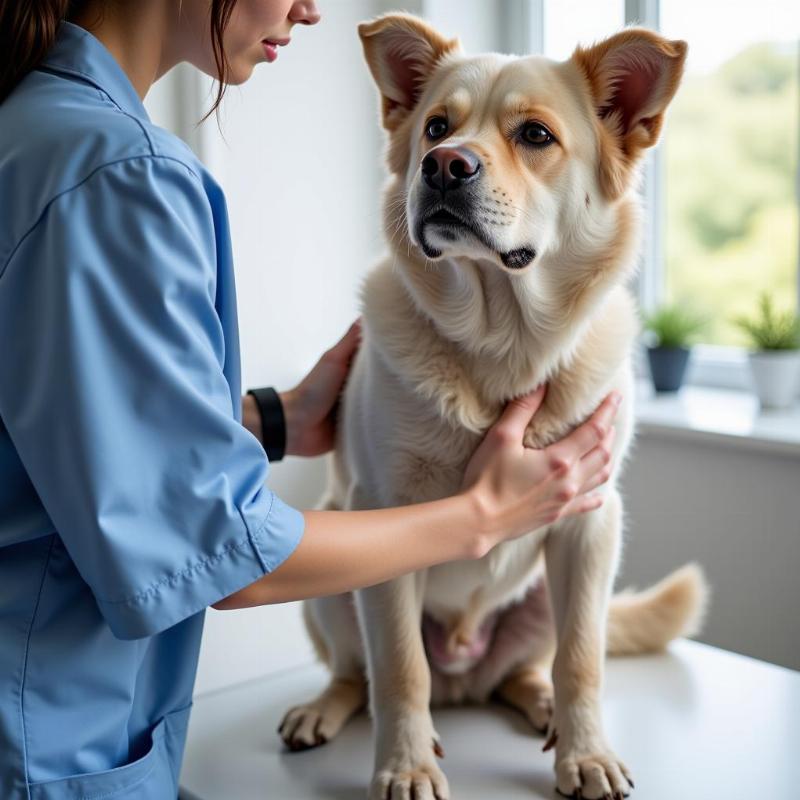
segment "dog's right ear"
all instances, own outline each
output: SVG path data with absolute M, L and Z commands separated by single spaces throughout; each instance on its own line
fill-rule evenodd
M 459 39 L 447 40 L 424 21 L 410 14 L 392 13 L 380 17 L 370 22 L 359 25 L 358 30 L 368 65 L 382 97 L 382 123 L 387 130 L 392 131 L 398 127 L 415 105 L 428 78 L 439 60 L 448 53 L 460 51 Z

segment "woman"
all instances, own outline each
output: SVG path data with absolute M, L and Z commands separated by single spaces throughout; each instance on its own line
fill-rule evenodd
M 4 800 L 66 798 L 168 798 L 176 794 L 205 608 L 273 603 L 355 589 L 441 562 L 483 556 L 497 543 L 564 515 L 597 508 L 617 398 L 607 398 L 587 425 L 543 452 L 522 448 L 522 432 L 543 397 L 543 389 L 512 402 L 474 454 L 459 495 L 430 503 L 373 512 L 296 511 L 265 487 L 269 451 L 313 456 L 331 448 L 335 404 L 358 342 L 358 325 L 324 355 L 301 385 L 281 396 L 263 389 L 241 403 L 235 294 L 225 204 L 221 189 L 184 144 L 150 122 L 141 102 L 154 81 L 182 60 L 219 79 L 221 87 L 246 81 L 256 63 L 273 61 L 296 24 L 314 25 L 320 18 L 314 0 L 30 0 L 0 0 L 0 195 L 4 212 L 0 227 L 0 484 L 0 793 Z

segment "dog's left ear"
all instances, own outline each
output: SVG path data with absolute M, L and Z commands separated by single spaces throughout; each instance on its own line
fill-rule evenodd
M 663 124 L 665 110 L 676 93 L 684 68 L 688 46 L 684 41 L 667 39 L 645 28 L 630 28 L 588 48 L 577 47 L 571 58 L 588 79 L 596 112 L 601 121 L 601 149 L 600 158 L 601 180 L 607 195 L 612 199 L 622 194 L 628 184 L 631 169 L 644 149 L 653 146 L 657 141 Z
M 427 80 L 439 60 L 448 53 L 460 50 L 458 39 L 447 40 L 428 24 L 413 15 L 401 13 L 391 13 L 378 18 L 371 22 L 359 25 L 358 30 L 368 65 L 382 96 L 382 123 L 387 130 L 392 131 L 399 126 L 416 104 Z

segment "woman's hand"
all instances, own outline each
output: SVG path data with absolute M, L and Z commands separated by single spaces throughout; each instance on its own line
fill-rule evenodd
M 561 440 L 541 449 L 523 447 L 523 435 L 531 419 L 542 404 L 546 389 L 543 385 L 533 392 L 510 401 L 499 420 L 490 429 L 468 463 L 461 489 L 473 499 L 483 518 L 489 549 L 501 541 L 519 536 L 568 515 L 582 513 L 598 508 L 603 502 L 602 494 L 592 492 L 610 478 L 610 464 L 614 433 L 613 423 L 621 399 L 618 393 L 612 392 L 585 423 Z
M 352 360 L 361 342 L 361 321 L 359 317 L 339 342 L 325 352 L 307 376 L 294 389 L 279 393 L 283 407 L 287 430 L 286 455 L 317 456 L 333 449 L 338 401 L 346 380 Z

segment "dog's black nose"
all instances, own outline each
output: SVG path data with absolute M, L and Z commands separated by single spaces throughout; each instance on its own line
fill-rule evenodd
M 431 149 L 422 161 L 421 167 L 423 178 L 427 185 L 438 191 L 444 191 L 456 189 L 476 178 L 481 166 L 479 158 L 467 148 L 442 146 Z

